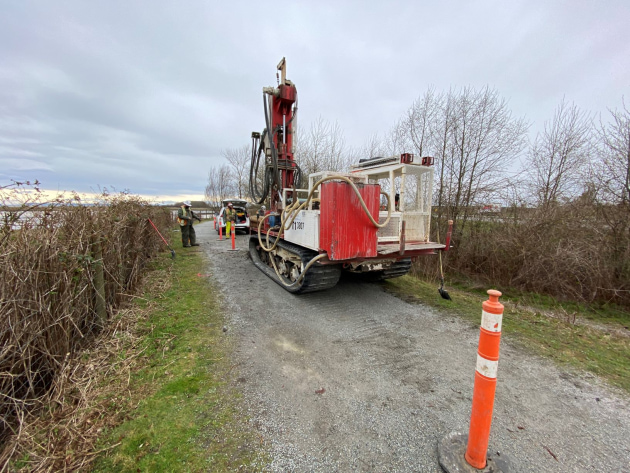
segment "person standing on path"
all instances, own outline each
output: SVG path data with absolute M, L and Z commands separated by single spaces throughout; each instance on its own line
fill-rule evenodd
M 231 234 L 230 233 L 231 229 L 231 225 L 235 224 L 236 222 L 236 217 L 237 215 L 232 203 L 229 203 L 227 207 L 225 212 L 226 226 L 226 236 Z
M 196 219 L 201 223 L 201 219 L 191 210 L 191 201 L 184 201 L 182 205 L 178 211 L 178 215 L 177 219 L 180 226 L 182 238 L 182 243 L 184 248 L 194 246 L 200 246 L 196 241 L 196 235 L 193 226 L 193 220 Z

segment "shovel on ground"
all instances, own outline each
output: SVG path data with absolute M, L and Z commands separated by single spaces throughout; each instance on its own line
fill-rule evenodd
M 439 257 L 440 281 L 440 286 L 438 289 L 440 296 L 444 299 L 448 300 L 452 300 L 450 296 L 446 290 L 444 288 L 444 278 L 442 262 L 442 254 L 440 250 Z
M 448 228 L 445 248 L 439 250 L 439 259 L 440 281 L 440 287 L 438 288 L 438 292 L 443 299 L 448 300 L 452 300 L 449 294 L 444 288 L 444 275 L 442 261 L 442 251 L 447 251 L 450 247 L 451 233 L 452 235 L 453 220 L 448 220 Z M 439 236 L 439 230 L 437 236 L 437 242 L 440 243 Z
M 148 220 L 160 237 L 167 247 L 171 252 L 171 258 L 173 258 L 174 259 L 176 255 L 175 254 L 174 250 L 173 250 L 165 239 L 159 231 L 155 225 L 151 220 L 149 217 Z
M 440 286 L 438 289 L 438 291 L 440 295 L 443 299 L 450 300 L 452 300 L 447 290 L 444 289 L 444 280 L 443 276 L 440 280 Z

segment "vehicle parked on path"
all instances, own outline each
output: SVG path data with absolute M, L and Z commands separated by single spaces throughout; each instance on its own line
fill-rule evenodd
M 362 159 L 346 173 L 327 171 L 313 173 L 303 180 L 302 172 L 294 158 L 294 122 L 297 110 L 297 88 L 286 77 L 286 62 L 284 58 L 278 65 L 278 87 L 263 87 L 265 127 L 262 133 L 252 132 L 252 157 L 250 169 L 250 195 L 254 203 L 266 206 L 265 214 L 256 220 L 255 234 L 251 236 L 249 248 L 252 261 L 259 269 L 289 292 L 296 294 L 324 290 L 336 285 L 343 270 L 373 280 L 394 278 L 408 274 L 413 258 L 449 250 L 452 225 L 450 221 L 445 244 L 430 241 L 430 230 L 434 158 L 426 156 L 416 158 L 410 152 L 394 156 Z M 442 280 L 440 295 L 448 299 Z
M 226 224 L 225 213 L 227 206 L 231 203 L 236 212 L 236 216 L 237 220 L 235 226 L 235 232 L 241 231 L 248 234 L 250 231 L 250 222 L 247 210 L 247 201 L 238 199 L 227 199 L 222 201 L 221 202 L 221 208 L 217 220 L 217 234 L 221 231 L 225 234 L 226 230 Z

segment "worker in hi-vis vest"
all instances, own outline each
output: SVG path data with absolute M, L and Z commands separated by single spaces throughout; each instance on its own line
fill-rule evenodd
M 226 235 L 230 235 L 231 229 L 231 225 L 236 223 L 236 217 L 237 215 L 232 203 L 228 203 L 228 205 L 225 211 L 226 229 Z
M 182 205 L 178 211 L 178 215 L 177 219 L 181 229 L 182 241 L 183 247 L 200 246 L 196 241 L 196 235 L 193 226 L 193 219 L 197 219 L 201 223 L 201 219 L 191 210 L 191 201 L 184 201 Z

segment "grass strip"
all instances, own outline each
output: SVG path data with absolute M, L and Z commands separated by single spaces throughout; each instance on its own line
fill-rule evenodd
M 589 307 L 572 303 L 561 304 L 551 299 L 520 293 L 511 296 L 505 293 L 501 300 L 505 307 L 502 332 L 529 348 L 532 352 L 554 360 L 559 364 L 591 372 L 630 393 L 630 337 L 617 331 L 628 326 L 630 315 L 618 308 L 604 307 Z M 461 285 L 447 288 L 453 301 L 448 301 L 439 297 L 436 284 L 409 275 L 384 282 L 386 290 L 409 302 L 422 303 L 458 316 L 474 324 L 480 325 L 482 302 L 488 298 L 485 290 Z M 575 322 L 576 315 L 585 319 L 598 321 L 597 328 Z
M 154 306 L 144 324 L 145 335 L 139 348 L 144 358 L 143 366 L 131 375 L 129 396 L 138 400 L 134 407 L 131 402 L 124 422 L 105 434 L 97 450 L 118 444 L 115 448 L 102 453 L 95 463 L 94 472 L 137 472 L 257 471 L 263 461 L 259 440 L 238 410 L 240 395 L 229 382 L 232 376 L 229 355 L 231 349 L 229 339 L 223 331 L 224 322 L 218 293 L 205 273 L 205 263 L 199 250 L 179 251 L 175 261 L 164 257 L 159 264 L 158 271 L 169 271 L 173 284 L 162 294 L 151 294 L 138 300 L 138 304 Z

